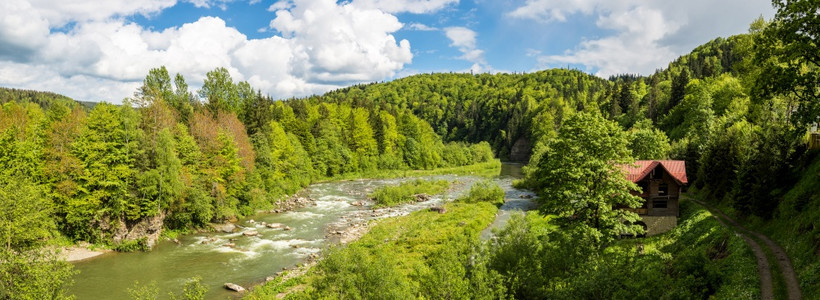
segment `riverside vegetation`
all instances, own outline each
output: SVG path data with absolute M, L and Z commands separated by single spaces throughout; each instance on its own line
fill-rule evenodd
M 331 249 L 315 271 L 291 284 L 305 288 L 292 297 L 320 295 L 364 297 L 376 291 L 359 284 L 379 277 L 378 287 L 405 297 L 438 297 L 440 290 L 428 282 L 452 271 L 454 298 L 487 295 L 518 297 L 591 298 L 651 297 L 643 289 L 661 290 L 667 298 L 758 298 L 756 280 L 737 272 L 754 269 L 748 248 L 698 208 L 684 202 L 681 226 L 664 235 L 641 240 L 618 240 L 616 234 L 641 230 L 618 221 L 636 216 L 611 209 L 613 205 L 634 206 L 640 203 L 628 191 L 637 188 L 614 171 L 611 162 L 667 158 L 685 160 L 692 193 L 730 213 L 736 219 L 772 237 L 791 255 L 805 299 L 820 296 L 820 227 L 816 226 L 820 205 L 818 150 L 808 148 L 811 131 L 820 119 L 820 82 L 817 1 L 772 1 L 777 13 L 772 20 L 755 19 L 748 33 L 709 41 L 649 76 L 623 74 L 604 79 L 573 70 L 555 69 L 526 74 L 422 74 L 377 84 L 358 85 L 307 98 L 275 101 L 254 92 L 247 83 L 233 83 L 224 68 L 210 72 L 197 100 L 179 75 L 172 82 L 164 68 L 153 69 L 136 95 L 120 107 L 102 103 L 90 110 L 73 102 L 41 96 L 17 98 L 4 104 L 0 121 L 0 179 L 3 229 L 4 262 L 15 253 L 31 253 L 45 242 L 63 239 L 127 245 L 129 225 L 161 219 L 164 228 L 183 229 L 254 212 L 316 180 L 376 170 L 410 170 L 465 165 L 492 160 L 492 152 L 504 159 L 530 149 L 530 162 L 519 185 L 539 193 L 540 211 L 514 220 L 487 245 L 475 241 L 478 231 L 491 221 L 495 205 L 485 202 L 447 204 L 447 213 L 421 212 L 379 223 L 369 235 L 349 246 Z M 31 268 L 0 267 L 6 294 L 10 286 L 36 286 L 57 296 L 70 271 L 68 265 L 32 253 Z M 41 261 L 54 271 L 48 285 L 37 285 L 41 278 L 19 274 L 34 274 Z M 450 223 L 439 231 L 433 226 L 410 225 L 416 220 Z M 28 191 L 21 202 L 11 197 L 22 187 Z M 452 241 L 435 239 L 438 235 L 456 237 Z M 279 282 L 259 289 L 277 290 Z
M 417 198 L 442 193 L 450 186 L 451 182 L 444 180 L 424 180 L 419 179 L 406 182 L 393 186 L 384 186 L 375 190 L 370 196 L 376 203 L 373 207 L 379 207 L 394 206 L 400 204 L 416 201 Z

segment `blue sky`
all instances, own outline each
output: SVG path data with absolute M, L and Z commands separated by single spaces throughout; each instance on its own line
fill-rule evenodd
M 770 18 L 774 12 L 769 2 L 764 0 L 687 1 L 605 0 L 345 0 L 276 0 L 113 0 L 103 1 L 5 0 L 0 3 L 0 86 L 54 91 L 82 100 L 118 102 L 132 95 L 149 69 L 163 65 L 171 72 L 183 74 L 194 90 L 200 86 L 206 72 L 218 67 L 227 67 L 234 79 L 247 81 L 264 93 L 280 98 L 316 94 L 351 84 L 389 80 L 418 73 L 437 72 L 528 72 L 557 67 L 573 67 L 603 77 L 620 73 L 649 74 L 675 58 L 712 39 L 745 32 L 752 21 L 759 16 Z

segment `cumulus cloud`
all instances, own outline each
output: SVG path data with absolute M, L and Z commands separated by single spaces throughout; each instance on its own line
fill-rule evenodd
M 150 69 L 164 64 L 170 71 L 182 73 L 193 87 L 201 85 L 207 72 L 217 67 L 226 67 L 235 80 L 247 80 L 251 85 L 277 97 L 299 96 L 319 93 L 351 83 L 380 80 L 392 76 L 413 60 L 409 42 L 405 40 L 397 41 L 392 33 L 404 27 L 396 17 L 378 10 L 361 8 L 348 3 L 337 4 L 334 0 L 305 0 L 292 2 L 277 11 L 269 26 L 282 34 L 264 39 L 250 39 L 217 17 L 203 17 L 194 22 L 160 31 L 155 31 L 116 17 L 127 10 L 111 11 L 109 18 L 99 18 L 90 13 L 69 20 L 77 23 L 68 31 L 54 31 L 49 12 L 22 0 L 9 0 L 0 4 L 0 74 L 0 85 L 57 91 L 79 99 L 118 101 L 132 94 Z M 146 6 L 129 9 L 133 13 L 152 12 L 158 1 L 143 1 Z M 33 26 L 16 26 L 22 21 L 14 16 L 24 16 Z
M 411 30 L 424 31 L 436 31 L 440 29 L 433 27 L 431 27 L 429 26 L 424 24 L 418 23 L 412 23 L 407 27 Z
M 184 0 L 190 3 L 199 8 L 206 8 L 217 7 L 222 10 L 226 10 L 229 3 L 236 1 L 237 0 Z M 261 0 L 252 0 L 248 3 L 253 4 L 257 3 Z
M 456 4 L 460 1 L 457 0 L 354 0 L 353 5 L 363 8 L 378 9 L 390 13 L 400 13 L 407 12 L 417 14 L 434 12 L 443 9 L 449 5 Z
M 485 71 L 489 71 L 490 68 L 484 59 L 484 51 L 476 48 L 476 39 L 477 35 L 475 31 L 469 29 L 464 27 L 448 27 L 444 29 L 446 37 L 451 41 L 450 47 L 456 47 L 462 54 L 459 58 L 472 62 L 473 64 L 469 70 L 476 73 Z
M 659 68 L 663 67 L 676 57 L 717 36 L 725 36 L 744 32 L 750 22 L 762 12 L 766 12 L 771 17 L 772 9 L 766 0 L 729 0 L 717 2 L 704 0 L 680 1 L 669 0 L 657 1 L 628 0 L 624 1 L 585 0 L 528 0 L 525 4 L 506 14 L 512 18 L 533 20 L 548 25 L 553 23 L 564 22 L 571 16 L 577 14 L 597 16 L 596 27 L 614 32 L 608 36 L 582 41 L 576 48 L 571 49 L 560 55 L 547 55 L 537 57 L 543 68 L 550 65 L 581 64 L 597 71 L 597 75 L 604 76 L 620 73 L 635 73 L 648 74 Z
M 176 0 L 110 0 L 102 1 L 68 0 L 55 1 L 49 0 L 32 0 L 24 2 L 29 2 L 39 15 L 49 21 L 51 27 L 60 27 L 65 25 L 70 22 L 99 21 L 109 19 L 112 17 L 119 17 L 140 14 L 147 16 L 157 13 L 176 4 Z M 9 0 L 13 2 L 22 2 L 22 0 Z
M 525 4 L 507 14 L 512 17 L 538 20 L 543 21 L 566 21 L 568 15 L 579 13 L 591 14 L 599 2 L 616 2 L 614 1 L 580 0 L 527 0 Z

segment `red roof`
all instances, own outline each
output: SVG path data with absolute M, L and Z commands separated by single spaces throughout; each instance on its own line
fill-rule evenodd
M 626 172 L 627 179 L 633 182 L 637 182 L 645 178 L 653 170 L 659 165 L 677 181 L 681 184 L 687 184 L 688 180 L 686 174 L 685 161 L 679 160 L 639 160 L 634 163 L 634 165 L 621 165 L 622 169 Z

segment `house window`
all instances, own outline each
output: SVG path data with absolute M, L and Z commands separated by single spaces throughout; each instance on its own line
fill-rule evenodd
M 658 195 L 660 196 L 664 196 L 668 195 L 669 188 L 667 183 L 660 183 L 658 189 Z
M 653 200 L 653 208 L 657 209 L 660 208 L 668 208 L 668 201 L 664 199 L 665 200 Z

